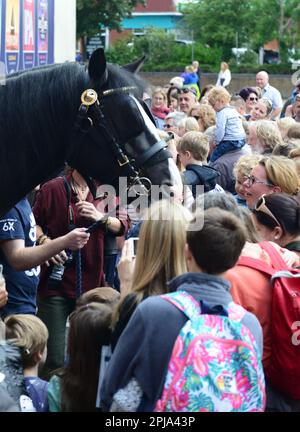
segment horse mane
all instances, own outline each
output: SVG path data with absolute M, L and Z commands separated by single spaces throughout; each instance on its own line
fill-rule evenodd
M 80 96 L 83 90 L 88 88 L 88 74 L 84 66 L 74 62 L 37 68 L 27 71 L 13 74 L 8 77 L 4 92 L 0 91 L 0 114 L 1 118 L 0 131 L 2 127 L 8 132 L 10 140 L 18 139 L 17 133 L 20 125 L 27 130 L 25 135 L 35 137 L 39 135 L 45 146 L 51 146 L 58 133 L 67 136 L 71 132 L 65 129 L 65 125 L 73 121 L 80 105 Z M 109 79 L 104 89 L 128 86 L 136 86 L 134 93 L 137 97 L 141 97 L 146 84 L 141 78 L 115 65 L 108 64 Z M 27 143 L 19 136 L 23 150 Z M 61 116 L 65 118 L 65 122 L 61 122 Z M 35 143 L 32 139 L 30 148 Z M 62 129 L 57 129 L 60 124 Z M 48 132 L 41 135 L 42 131 Z
M 110 88 L 118 88 L 126 86 L 136 87 L 136 90 L 132 92 L 136 97 L 141 99 L 143 92 L 150 86 L 140 76 L 133 73 L 127 70 L 113 64 L 108 64 L 109 80 Z
M 64 122 L 62 122 L 60 117 L 64 116 L 66 125 L 74 115 L 80 104 L 78 97 L 87 84 L 87 77 L 83 67 L 75 63 L 65 63 L 67 64 L 49 66 L 44 68 L 39 68 L 17 74 L 7 78 L 7 84 L 4 92 L 0 92 L 0 113 L 3 126 L 13 140 L 17 140 L 16 126 L 20 125 L 25 131 L 27 137 L 35 137 L 40 136 L 46 146 L 53 145 L 53 140 L 58 133 L 63 132 Z M 22 147 L 26 147 L 27 142 L 22 141 Z M 61 130 L 57 130 L 58 125 L 61 125 Z M 32 145 L 34 145 L 34 140 L 30 140 Z M 43 134 L 43 131 L 48 132 Z
M 81 103 L 80 96 L 85 89 L 95 88 L 100 97 L 103 90 L 132 86 L 136 87 L 135 96 L 141 97 L 146 85 L 140 78 L 120 67 L 112 64 L 107 64 L 108 74 L 108 81 L 100 90 L 99 83 L 90 81 L 86 66 L 73 62 L 66 63 L 38 68 L 9 75 L 4 86 L 0 86 L 0 129 L 1 143 L 0 147 L 1 173 L 1 185 L 0 190 L 3 200 L 3 211 L 9 210 L 8 203 L 19 201 L 36 186 L 48 178 L 63 166 L 68 148 L 73 138 L 76 117 Z

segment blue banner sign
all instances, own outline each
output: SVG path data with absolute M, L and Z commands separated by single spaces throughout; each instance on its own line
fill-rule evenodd
M 6 73 L 8 74 L 37 66 L 41 66 L 54 63 L 54 0 L 0 0 L 0 60 L 5 66 Z

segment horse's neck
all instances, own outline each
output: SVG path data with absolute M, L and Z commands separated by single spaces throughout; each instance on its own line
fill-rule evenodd
M 11 145 L 11 150 L 6 154 L 5 163 L 1 162 L 0 187 L 0 214 L 6 213 L 11 208 L 21 199 L 24 197 L 38 185 L 46 180 L 63 165 L 63 158 L 54 157 L 54 151 L 45 146 L 38 155 L 30 144 L 24 140 L 24 148 L 22 149 L 18 146 Z M 40 145 L 43 146 L 42 138 L 40 138 Z
M 80 87 L 83 81 L 72 68 L 62 70 L 58 67 L 51 70 L 18 78 L 8 79 L 7 89 L 0 93 L 0 105 L 3 110 L 6 105 L 7 118 L 0 122 L 0 134 L 1 138 L 0 157 L 0 213 L 6 212 L 17 202 L 29 193 L 36 186 L 47 179 L 62 166 L 65 159 L 67 145 L 71 138 L 76 107 L 77 95 L 80 102 Z M 59 76 L 64 73 L 63 79 Z

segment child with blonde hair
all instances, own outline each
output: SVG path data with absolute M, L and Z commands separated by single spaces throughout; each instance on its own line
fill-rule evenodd
M 192 192 L 194 198 L 196 198 L 199 193 L 207 192 L 211 190 L 216 190 L 218 177 L 220 177 L 220 173 L 215 169 L 207 165 L 207 158 L 210 150 L 208 138 L 201 132 L 193 131 L 186 133 L 179 141 L 177 145 L 177 149 L 181 163 L 185 169 L 183 173 L 183 177 L 186 185 L 188 185 Z M 202 190 L 196 187 L 198 186 L 202 186 Z
M 6 338 L 12 345 L 20 348 L 21 352 L 23 366 L 24 382 L 27 392 L 32 401 L 34 407 L 37 412 L 48 412 L 48 407 L 47 391 L 48 389 L 48 382 L 43 380 L 38 377 L 38 369 L 41 364 L 45 362 L 47 354 L 47 350 L 48 330 L 44 323 L 36 316 L 27 314 L 9 315 L 5 320 L 6 330 Z
M 210 104 L 216 112 L 216 131 L 215 138 L 217 146 L 211 155 L 210 160 L 211 163 L 215 161 L 223 155 L 229 152 L 242 148 L 246 143 L 246 135 L 242 123 L 242 121 L 238 113 L 234 107 L 230 106 L 231 97 L 229 93 L 225 88 L 219 87 L 215 87 L 210 90 L 207 97 Z

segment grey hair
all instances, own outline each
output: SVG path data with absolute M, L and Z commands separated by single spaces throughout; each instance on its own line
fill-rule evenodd
M 249 209 L 239 206 L 233 196 L 233 195 L 228 192 L 218 193 L 212 192 L 214 191 L 210 191 L 202 195 L 197 196 L 196 200 L 193 206 L 197 209 L 199 208 L 205 210 L 213 207 L 228 211 L 238 217 L 242 223 L 246 231 L 246 235 L 247 241 L 254 242 L 254 243 L 258 241 L 254 226 L 251 219 L 251 213 Z
M 178 123 L 182 120 L 186 118 L 188 116 L 183 112 L 171 112 L 166 116 L 165 120 L 169 119 L 173 119 L 173 124 L 174 126 L 178 126 Z
M 211 126 L 204 131 L 204 135 L 208 138 L 210 144 L 214 142 L 215 140 L 216 126 L 214 125 L 215 126 Z
M 228 211 L 240 218 L 241 214 L 237 203 L 232 194 L 227 192 L 221 193 L 217 193 L 210 191 L 198 196 L 196 200 L 196 207 L 205 210 L 214 207 L 220 208 Z

